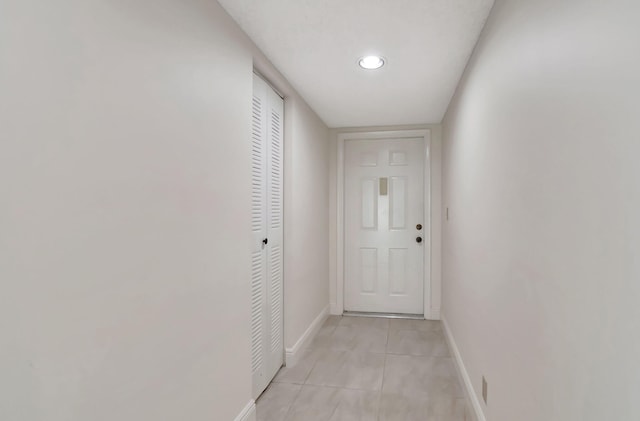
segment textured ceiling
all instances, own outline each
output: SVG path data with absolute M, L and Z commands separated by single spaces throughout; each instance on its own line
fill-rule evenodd
M 441 121 L 458 82 L 491 8 L 494 0 L 218 0 L 221 4 L 325 122 L 332 127 L 437 123 Z M 378 71 L 364 71 L 357 64 L 358 57 L 377 53 L 387 58 L 387 64 Z

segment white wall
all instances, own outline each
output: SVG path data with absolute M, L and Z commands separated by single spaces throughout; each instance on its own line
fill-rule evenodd
M 323 128 L 287 83 L 244 36 L 215 0 L 62 1 L 11 0 L 2 2 L 0 30 L 0 420 L 233 420 L 250 401 L 249 334 L 250 105 L 253 61 L 287 95 L 297 119 L 315 121 L 308 135 L 304 123 L 294 131 L 306 146 Z M 298 291 L 298 300 L 317 303 L 316 291 Z M 286 313 L 287 323 L 298 318 L 295 308 Z M 315 165 L 316 177 L 329 177 L 320 165 Z M 326 243 L 316 246 L 319 253 L 326 251 Z M 297 139 L 289 136 L 286 143 L 295 146 Z M 296 177 L 296 163 L 287 177 Z
M 450 220 L 444 223 L 444 312 L 478 395 L 483 374 L 489 383 L 488 406 L 483 406 L 488 421 L 628 421 L 640 419 L 640 304 L 640 164 L 640 125 L 638 99 L 640 95 L 640 3 L 634 0 L 563 0 L 498 0 L 444 122 L 444 201 L 450 209 Z
M 285 299 L 285 347 L 291 351 L 301 339 L 312 323 L 329 306 L 329 213 L 328 209 L 329 191 L 329 137 L 327 127 L 305 104 L 295 99 L 286 103 L 285 113 L 287 120 L 285 130 L 285 215 L 287 224 L 285 226 Z
M 439 318 L 441 304 L 441 222 L 442 218 L 441 211 L 441 163 L 442 157 L 441 126 L 437 124 L 429 125 L 381 126 L 346 128 L 336 128 L 330 130 L 330 145 L 329 158 L 330 162 L 329 195 L 329 234 L 330 300 L 332 314 L 341 314 L 337 301 L 337 220 L 338 211 L 337 204 L 337 176 L 338 136 L 343 133 L 357 133 L 383 131 L 412 130 L 427 129 L 431 131 L 431 154 L 432 232 L 431 242 L 432 248 L 431 260 L 432 306 L 434 310 L 431 317 Z

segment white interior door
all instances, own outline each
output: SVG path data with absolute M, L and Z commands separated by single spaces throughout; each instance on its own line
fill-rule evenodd
M 284 363 L 283 320 L 283 167 L 283 122 L 284 106 L 282 98 L 259 77 L 254 75 L 254 88 L 252 110 L 252 221 L 251 227 L 253 235 L 251 291 L 251 355 L 253 382 L 253 395 L 256 399 L 264 390 Z
M 349 140 L 345 142 L 345 190 L 344 201 L 345 241 L 344 306 L 347 311 L 416 314 L 424 314 L 424 248 L 428 239 L 424 238 L 424 142 L 422 138 L 411 139 L 363 140 Z

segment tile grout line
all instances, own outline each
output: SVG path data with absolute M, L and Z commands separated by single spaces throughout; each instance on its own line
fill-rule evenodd
M 386 367 L 387 357 L 389 353 L 385 352 L 382 375 L 382 380 L 380 388 L 378 392 L 377 412 L 376 417 L 377 420 L 380 421 L 380 413 L 382 401 L 382 393 L 384 386 L 384 382 Z M 387 339 L 385 347 L 385 351 L 389 350 L 388 349 L 389 339 L 389 335 L 391 331 L 391 325 L 392 324 L 388 323 L 387 335 Z
M 307 374 L 301 384 L 293 383 L 290 384 L 296 384 L 300 386 L 299 390 L 297 392 L 295 398 L 291 402 L 291 403 L 288 407 L 287 411 L 285 414 L 284 419 L 286 420 L 300 395 L 304 386 L 309 384 L 307 382 L 309 378 L 319 359 L 319 356 L 313 363 L 311 368 Z M 337 325 L 331 326 L 331 332 L 329 336 L 332 336 L 336 329 L 339 324 L 335 324 Z M 310 345 L 303 350 L 303 352 L 307 352 L 314 349 Z M 319 348 L 314 348 L 317 349 Z
M 313 363 L 311 368 L 303 381 L 303 386 L 308 384 L 308 380 L 316 366 L 319 359 L 320 359 L 320 355 Z M 330 336 L 333 336 L 334 333 L 339 324 L 342 319 L 341 317 L 341 320 L 334 326 Z M 308 347 L 304 350 L 306 351 L 313 348 Z M 323 347 L 319 347 L 321 348 L 316 348 L 314 349 L 318 350 Z
M 302 387 L 304 386 L 300 386 L 300 387 L 296 394 L 294 399 L 292 400 L 290 405 L 288 406 L 287 411 L 284 416 L 284 420 L 286 420 L 294 405 L 302 390 Z
M 373 389 L 362 389 L 351 387 L 347 387 L 330 385 L 310 384 L 306 384 L 302 386 L 308 386 L 320 388 L 324 388 L 342 390 L 360 392 L 376 392 L 379 390 Z

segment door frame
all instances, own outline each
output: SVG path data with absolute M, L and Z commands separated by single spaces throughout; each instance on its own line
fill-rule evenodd
M 429 247 L 424 247 L 424 283 L 423 312 L 425 319 L 439 319 L 439 308 L 434 308 L 432 300 L 432 261 L 431 257 L 433 248 L 432 229 L 432 199 L 431 194 L 432 146 L 430 129 L 421 129 L 419 130 L 401 130 L 342 133 L 338 134 L 337 151 L 337 195 L 336 199 L 337 213 L 336 236 L 337 240 L 336 267 L 337 271 L 336 284 L 336 312 L 341 315 L 344 311 L 344 267 L 345 259 L 344 204 L 345 165 L 344 158 L 345 142 L 353 140 L 381 140 L 409 138 L 422 138 L 424 143 L 424 237 L 429 240 L 423 243 Z

